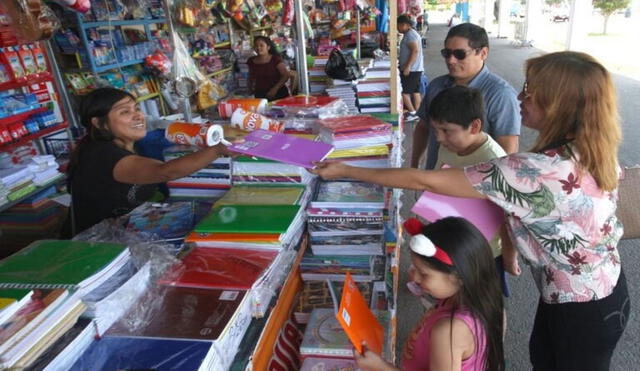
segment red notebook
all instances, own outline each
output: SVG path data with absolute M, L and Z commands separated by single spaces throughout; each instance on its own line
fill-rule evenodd
M 323 119 L 317 121 L 320 125 L 334 133 L 341 133 L 357 131 L 387 131 L 391 130 L 392 125 L 374 117 L 366 115 L 357 115 L 355 116 L 351 116 Z
M 226 290 L 171 287 L 166 289 L 164 293 L 159 290 L 150 290 L 117 322 L 107 331 L 105 335 L 153 338 L 169 338 L 208 341 L 216 340 L 228 333 L 225 329 L 229 326 L 234 315 L 240 306 L 246 294 L 245 290 Z
M 272 102 L 272 106 L 283 107 L 320 107 L 325 106 L 339 99 L 335 97 L 325 96 L 310 96 L 300 95 L 298 96 L 294 96 L 281 99 Z
M 233 289 L 250 289 L 255 281 L 260 277 L 273 261 L 277 255 L 276 251 L 268 250 L 230 249 L 224 248 L 195 248 L 188 253 L 181 262 L 173 266 L 158 282 L 159 284 L 182 287 Z
M 367 348 L 377 354 L 381 354 L 383 349 L 384 339 L 384 330 L 381 324 L 377 320 L 364 299 L 350 273 L 346 274 L 340 306 L 336 315 L 338 321 L 344 330 L 356 350 L 362 355 L 363 349 L 362 345 L 363 341 L 367 343 Z

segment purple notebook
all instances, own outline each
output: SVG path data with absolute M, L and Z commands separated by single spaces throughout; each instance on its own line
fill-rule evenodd
M 285 163 L 299 166 L 310 169 L 315 167 L 313 163 L 324 160 L 333 150 L 333 146 L 325 143 L 301 138 L 294 136 L 263 130 L 256 130 L 247 135 L 244 142 L 235 144 L 229 147 L 229 150 L 252 156 L 260 157 Z

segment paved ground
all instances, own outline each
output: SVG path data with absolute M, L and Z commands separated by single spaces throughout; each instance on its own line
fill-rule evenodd
M 523 371 L 531 369 L 528 356 L 528 340 L 534 317 L 538 294 L 529 271 L 524 267 L 521 277 L 510 278 L 512 296 L 507 300 L 508 328 L 505 344 L 505 352 L 508 364 L 508 370 Z M 640 279 L 640 240 L 626 240 L 619 245 L 631 295 L 632 313 L 625 333 L 619 344 L 610 370 L 640 370 L 640 347 L 637 342 L 640 337 L 640 319 L 638 315 L 640 306 L 640 286 L 636 284 Z M 614 75 L 619 97 L 620 113 L 623 125 L 624 140 L 619 154 L 621 162 L 626 166 L 640 163 L 640 130 L 637 124 L 637 118 L 640 113 L 640 81 L 618 75 Z M 519 90 L 524 81 L 523 63 L 527 58 L 544 53 L 539 49 L 514 47 L 511 40 L 490 37 L 491 48 L 488 65 L 491 70 L 504 78 Z M 398 299 L 398 357 L 400 357 L 403 345 L 411 329 L 421 317 L 422 307 L 418 300 L 410 294 L 406 288 L 406 269 L 408 265 L 408 254 L 404 248 L 401 261 L 401 280 Z M 444 25 L 433 24 L 428 34 L 428 44 L 426 50 L 426 68 L 429 79 L 446 73 L 446 67 L 439 53 L 448 28 Z M 521 138 L 520 149 L 525 150 L 530 147 L 535 139 L 534 132 L 524 128 Z M 404 215 L 407 215 L 414 199 L 413 192 L 405 192 L 404 203 Z M 405 146 L 410 142 L 410 128 L 407 128 Z

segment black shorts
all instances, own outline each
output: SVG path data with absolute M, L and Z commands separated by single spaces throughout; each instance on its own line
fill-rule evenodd
M 400 71 L 402 90 L 402 94 L 408 94 L 419 93 L 420 89 L 421 77 L 423 73 L 421 70 L 416 72 L 410 72 L 408 76 L 404 76 Z

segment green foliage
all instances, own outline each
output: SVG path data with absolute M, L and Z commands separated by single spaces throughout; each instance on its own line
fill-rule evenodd
M 631 0 L 593 0 L 593 7 L 601 10 L 603 15 L 608 16 L 612 14 L 618 10 L 627 8 L 629 5 Z
M 564 4 L 565 0 L 545 0 L 545 3 L 550 6 L 552 6 Z

